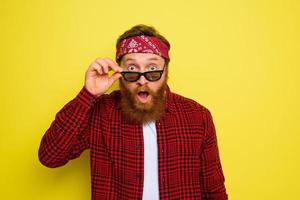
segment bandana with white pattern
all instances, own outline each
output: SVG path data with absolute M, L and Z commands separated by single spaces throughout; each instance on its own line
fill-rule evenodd
M 119 61 L 123 55 L 127 54 L 132 53 L 149 53 L 156 54 L 168 60 L 169 60 L 168 50 L 169 52 L 169 50 L 167 46 L 161 40 L 157 38 L 152 36 L 140 35 L 141 36 L 136 36 L 128 38 L 125 39 L 121 41 L 117 47 L 116 57 L 116 61 Z

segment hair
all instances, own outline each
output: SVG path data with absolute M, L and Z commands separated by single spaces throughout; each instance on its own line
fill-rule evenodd
M 163 42 L 168 48 L 169 51 L 171 47 L 170 44 L 167 39 L 158 32 L 154 27 L 142 24 L 140 24 L 135 26 L 134 26 L 130 29 L 124 32 L 117 40 L 116 47 L 117 47 L 122 40 L 135 36 L 145 35 L 148 36 L 152 36 L 157 38 Z M 167 67 L 170 61 L 170 60 L 165 59 L 165 64 Z M 121 57 L 117 62 L 120 64 Z

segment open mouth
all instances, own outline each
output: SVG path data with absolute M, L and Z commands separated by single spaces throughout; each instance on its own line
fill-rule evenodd
M 137 93 L 139 94 L 137 95 L 139 100 L 143 103 L 146 103 L 148 100 L 150 96 L 149 92 L 145 91 L 141 91 Z

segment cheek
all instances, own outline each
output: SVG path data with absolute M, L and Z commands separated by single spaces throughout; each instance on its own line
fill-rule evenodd
M 137 87 L 138 86 L 134 83 L 128 83 L 126 82 L 122 85 L 124 85 L 126 89 L 130 91 L 134 91 Z
M 159 80 L 158 82 L 149 83 L 148 85 L 150 89 L 151 89 L 155 92 L 157 92 L 164 82 L 163 80 Z
M 155 87 L 157 91 L 163 84 L 165 84 L 166 79 L 165 74 L 164 74 L 158 82 L 155 82 Z

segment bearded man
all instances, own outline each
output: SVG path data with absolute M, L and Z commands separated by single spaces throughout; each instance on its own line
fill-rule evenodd
M 225 180 L 222 170 L 218 149 L 216 133 L 211 113 L 207 108 L 192 100 L 171 92 L 167 84 L 170 43 L 151 26 L 138 25 L 125 32 L 118 38 L 116 46 L 116 60 L 105 58 L 97 58 L 88 68 L 85 75 L 85 85 L 74 99 L 64 106 L 57 114 L 51 125 L 42 138 L 39 150 L 39 159 L 42 164 L 52 168 L 64 165 L 70 160 L 76 158 L 86 149 L 90 149 L 92 200 L 114 199 L 132 200 L 136 199 L 149 200 L 183 199 L 224 200 L 228 198 L 224 184 Z M 120 89 L 109 94 L 104 93 L 119 79 Z

